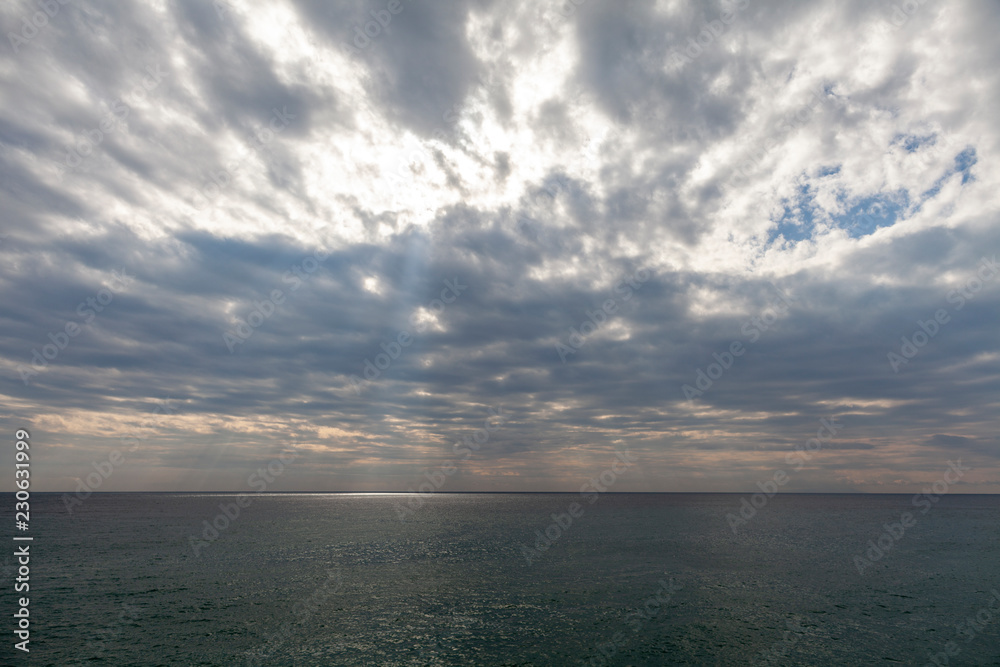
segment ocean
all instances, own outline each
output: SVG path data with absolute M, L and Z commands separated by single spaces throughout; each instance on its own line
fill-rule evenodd
M 712 665 L 1000 665 L 1000 496 L 950 495 L 916 506 L 912 495 L 776 495 L 751 511 L 741 504 L 750 494 L 437 494 L 420 498 L 388 494 L 95 494 L 68 510 L 61 494 L 32 494 L 30 662 L 12 648 L 13 585 L 4 586 L 3 604 L 9 624 L 4 664 L 58 665 Z M 14 558 L 6 557 L 4 578 L 13 582 Z M 12 493 L 3 510 L 14 508 Z

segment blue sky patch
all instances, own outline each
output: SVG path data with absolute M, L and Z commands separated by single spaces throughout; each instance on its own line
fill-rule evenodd
M 874 196 L 862 198 L 849 207 L 843 215 L 836 216 L 833 221 L 835 225 L 847 231 L 850 237 L 859 238 L 872 234 L 878 229 L 893 225 L 901 217 L 909 198 L 908 192 L 904 189 L 893 193 L 882 193 Z
M 964 185 L 975 178 L 971 173 L 971 169 L 978 161 L 978 159 L 975 148 L 970 146 L 955 156 L 953 167 L 949 169 L 936 181 L 932 187 L 922 194 L 920 204 L 938 195 L 941 188 L 948 178 L 957 173 L 962 173 L 962 184 Z
M 767 241 L 768 245 L 774 243 L 779 236 L 790 242 L 798 242 L 811 238 L 814 232 L 815 194 L 810 185 L 806 184 L 800 186 L 794 201 L 787 199 L 783 201 L 783 212 L 780 218 L 776 220 L 776 227 L 771 229 Z
M 872 196 L 850 199 L 845 194 L 840 197 L 845 209 L 844 213 L 829 216 L 825 211 L 818 209 L 815 203 L 815 191 L 807 184 L 801 186 L 794 201 L 786 200 L 781 217 L 776 220 L 776 225 L 769 232 L 767 244 L 772 244 L 780 237 L 793 244 L 813 237 L 816 232 L 817 218 L 828 221 L 832 227 L 844 229 L 851 238 L 860 238 L 871 234 L 881 228 L 891 226 L 901 219 L 909 203 L 909 192 L 903 189 L 893 192 L 880 193 Z
M 899 134 L 894 137 L 891 143 L 901 145 L 906 152 L 913 153 L 925 146 L 933 146 L 936 142 L 937 134 L 923 135 L 923 136 L 911 134 Z
M 971 168 L 979 161 L 974 147 L 969 147 L 957 155 L 955 159 L 955 172 L 962 173 L 962 185 L 966 184 L 970 180 L 974 180 L 974 176 L 970 173 Z

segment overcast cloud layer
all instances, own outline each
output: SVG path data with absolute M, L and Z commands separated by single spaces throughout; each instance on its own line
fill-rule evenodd
M 0 12 L 4 45 L 0 63 L 0 420 L 10 441 L 17 427 L 32 430 L 33 490 L 69 491 L 117 450 L 123 459 L 98 490 L 248 490 L 247 476 L 294 442 L 300 454 L 267 490 L 405 491 L 454 461 L 442 491 L 576 490 L 626 449 L 641 463 L 615 484 L 614 491 L 747 491 L 782 468 L 791 478 L 786 491 L 913 492 L 940 478 L 950 459 L 971 467 L 954 491 L 1000 492 L 999 268 L 997 108 L 1000 104 L 1000 4 L 988 1 L 876 2 L 541 2 L 253 2 L 190 0 L 129 4 L 72 0 L 48 16 L 33 2 L 6 3 Z M 841 426 L 798 471 L 787 457 L 815 436 L 823 418 Z

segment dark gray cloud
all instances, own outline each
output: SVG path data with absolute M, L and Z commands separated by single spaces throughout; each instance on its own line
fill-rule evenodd
M 7 61 L 0 121 L 3 219 L 0 272 L 0 396 L 8 429 L 29 425 L 54 455 L 42 465 L 49 488 L 62 490 L 137 428 L 145 437 L 107 489 L 231 489 L 293 437 L 303 444 L 302 458 L 281 482 L 292 490 L 405 490 L 428 467 L 457 458 L 454 443 L 475 432 L 498 405 L 510 417 L 462 467 L 450 490 L 574 489 L 619 449 L 631 449 L 644 461 L 629 490 L 737 490 L 749 488 L 815 434 L 822 417 L 845 425 L 796 481 L 797 490 L 871 490 L 920 482 L 958 452 L 976 464 L 971 485 L 996 490 L 999 278 L 982 266 L 1000 247 L 990 183 L 996 132 L 973 109 L 941 111 L 968 92 L 945 68 L 975 78 L 984 99 L 1000 99 L 994 52 L 982 25 L 997 25 L 997 10 L 970 3 L 976 17 L 946 23 L 927 5 L 898 28 L 884 23 L 891 11 L 858 4 L 824 12 L 794 3 L 752 3 L 679 69 L 669 59 L 720 15 L 722 5 L 701 2 L 663 11 L 644 4 L 585 3 L 566 17 L 557 8 L 477 2 L 442 5 L 406 0 L 365 47 L 350 52 L 356 28 L 382 16 L 389 3 L 291 3 L 270 8 L 178 0 L 159 10 L 73 2 Z M 946 60 L 911 45 L 919 37 L 979 43 Z M 21 2 L 0 15 L 3 29 L 16 31 L 30 6 Z M 153 415 L 157 401 L 170 398 L 175 413 Z M 277 109 L 291 120 L 268 135 Z

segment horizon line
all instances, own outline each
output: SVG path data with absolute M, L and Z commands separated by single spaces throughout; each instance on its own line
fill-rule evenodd
M 545 494 L 582 495 L 576 491 L 451 491 L 445 492 L 371 491 L 220 491 L 189 490 L 185 491 L 93 491 L 88 495 L 141 494 L 189 494 L 236 495 L 243 494 L 256 496 L 263 495 L 284 495 L 299 494 L 322 495 L 422 495 L 473 495 L 477 494 L 506 495 L 532 495 Z M 758 489 L 754 491 L 612 491 L 597 492 L 601 495 L 752 495 L 764 493 Z M 831 492 L 819 491 L 779 492 L 766 496 L 770 498 L 779 495 L 904 495 L 925 495 L 926 492 Z M 939 497 L 949 496 L 1000 495 L 1000 491 L 992 492 L 961 493 L 949 491 L 943 494 L 931 494 Z M 77 494 L 76 490 L 68 491 L 33 491 L 33 495 L 56 494 Z M 8 491 L 2 493 L 15 495 L 17 491 Z

